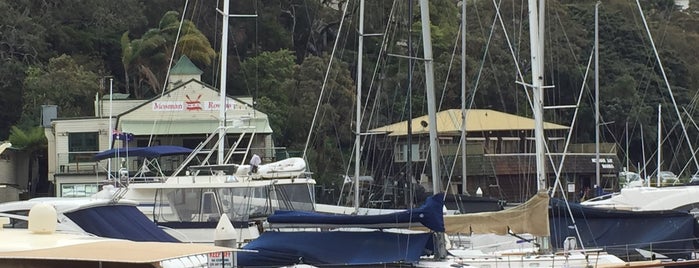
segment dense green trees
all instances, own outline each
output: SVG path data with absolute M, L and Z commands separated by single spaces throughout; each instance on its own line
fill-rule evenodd
M 401 55 L 408 55 L 408 31 L 412 32 L 413 56 L 422 55 L 418 4 L 414 2 L 413 14 L 408 14 L 408 1 L 367 1 L 365 33 L 387 33 L 387 38 L 365 37 L 363 84 L 367 94 L 360 100 L 355 100 L 357 29 L 357 1 L 327 1 L 303 1 L 231 0 L 231 14 L 258 14 L 258 18 L 232 18 L 229 36 L 229 92 L 234 95 L 251 95 L 255 97 L 256 107 L 270 116 L 276 144 L 302 151 L 309 133 L 313 135 L 309 150 L 312 168 L 323 175 L 342 172 L 347 163 L 353 135 L 354 103 L 362 101 L 372 119 L 363 129 L 390 123 L 425 113 L 422 63 L 414 62 L 411 97 L 406 95 L 408 86 L 408 61 L 404 58 L 380 55 L 380 51 Z M 203 69 L 205 82 L 217 86 L 220 37 L 220 16 L 211 2 L 193 2 L 183 11 L 185 1 L 131 0 L 105 2 L 96 0 L 22 0 L 0 2 L 0 89 L 0 139 L 7 139 L 12 125 L 19 125 L 26 129 L 37 124 L 40 104 L 57 104 L 61 116 L 84 116 L 93 110 L 89 105 L 70 105 L 79 102 L 90 104 L 95 94 L 104 88 L 101 81 L 107 76 L 115 77 L 115 91 L 142 98 L 159 93 L 164 83 L 171 55 L 185 54 Z M 672 103 L 635 3 L 622 0 L 611 0 L 602 2 L 600 13 L 600 83 L 602 113 L 605 123 L 604 140 L 623 142 L 625 124 L 629 123 L 633 163 L 641 159 L 640 140 L 655 140 L 655 111 L 659 102 L 669 109 Z M 497 17 L 493 1 L 467 1 L 467 41 L 466 54 L 469 95 L 475 108 L 489 108 L 524 115 L 531 113 L 524 89 L 514 82 L 521 80 L 516 69 L 529 81 L 529 50 L 526 1 L 503 1 Z M 592 98 L 592 78 L 583 84 L 585 71 L 592 49 L 595 0 L 547 1 L 546 52 L 546 83 L 557 87 L 546 91 L 546 104 L 570 104 L 575 102 L 580 88 L 586 88 L 582 119 L 576 123 L 576 143 L 593 141 Z M 695 118 L 699 65 L 699 55 L 692 52 L 699 39 L 699 16 L 695 2 L 686 10 L 680 10 L 669 1 L 643 0 L 642 5 L 678 106 L 687 110 L 686 118 Z M 460 9 L 454 0 L 430 0 L 437 95 L 442 109 L 461 107 L 459 45 Z M 675 114 L 667 111 L 663 117 L 669 139 L 667 148 L 683 148 Z M 340 39 L 324 96 L 319 95 L 336 35 Z M 547 120 L 570 125 L 571 111 L 548 111 Z M 343 4 L 351 4 L 342 31 L 338 31 Z M 310 124 L 320 98 L 319 119 L 312 130 Z M 672 165 L 677 168 L 686 158 L 687 152 L 672 152 L 684 157 Z M 409 97 L 412 101 L 413 115 L 408 115 L 406 107 Z M 177 46 L 175 40 L 182 17 L 184 21 Z M 645 137 L 639 136 L 643 125 Z

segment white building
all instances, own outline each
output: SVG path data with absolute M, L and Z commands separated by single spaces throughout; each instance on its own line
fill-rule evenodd
M 107 177 L 107 170 L 113 171 L 124 165 L 132 174 L 140 167 L 143 159 L 121 157 L 112 161 L 111 168 L 108 160 L 96 161 L 92 158 L 97 152 L 120 147 L 142 147 L 152 145 L 173 145 L 194 148 L 219 126 L 220 103 L 219 90 L 200 81 L 202 71 L 195 66 L 189 59 L 183 56 L 170 72 L 169 89 L 161 96 L 148 100 L 126 100 L 123 94 L 112 94 L 112 101 L 108 95 L 95 99 L 95 116 L 76 118 L 54 118 L 45 131 L 48 141 L 48 178 L 54 182 L 57 196 L 83 196 L 96 192 Z M 237 142 L 249 146 L 251 153 L 242 152 L 233 155 L 234 160 L 244 163 L 251 156 L 252 151 L 267 160 L 274 158 L 274 147 L 267 115 L 252 108 L 252 97 L 236 98 L 227 97 L 225 115 L 228 126 L 234 126 L 234 131 L 229 130 L 226 142 L 227 147 Z M 185 156 L 177 156 L 160 162 L 164 174 L 176 168 Z M 127 142 L 120 140 L 113 141 L 113 132 L 133 134 L 133 139 Z
M 9 143 L 4 143 L 0 142 L 0 202 L 15 201 L 20 200 L 20 195 L 28 192 L 29 164 L 30 159 L 28 155 L 24 152 L 15 148 L 11 147 Z M 37 168 L 35 164 L 33 168 Z

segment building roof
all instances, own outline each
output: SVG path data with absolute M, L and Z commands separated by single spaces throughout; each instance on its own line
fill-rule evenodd
M 170 75 L 200 75 L 204 72 L 196 66 L 186 55 L 182 55 L 178 61 L 175 65 L 170 71 Z
M 488 109 L 468 109 L 466 113 L 466 132 L 472 132 L 495 131 L 522 130 L 534 130 L 535 122 L 533 119 L 529 118 Z M 439 134 L 459 133 L 461 126 L 461 110 L 457 109 L 452 109 L 443 111 L 437 113 L 437 130 Z M 407 120 L 370 130 L 370 132 L 379 133 L 388 133 L 389 136 L 403 136 L 407 135 Z M 413 134 L 424 134 L 428 133 L 428 117 L 426 115 L 412 119 L 412 130 Z M 568 126 L 545 122 L 544 129 L 549 130 L 568 130 Z

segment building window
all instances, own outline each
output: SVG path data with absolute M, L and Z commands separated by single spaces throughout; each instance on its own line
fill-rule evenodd
M 423 143 L 419 143 L 418 148 L 419 155 L 418 156 L 418 160 L 421 161 L 426 161 L 429 155 L 429 143 L 427 142 L 421 142 Z
M 406 162 L 407 160 L 407 148 L 405 144 L 396 144 L 395 148 L 395 152 L 394 156 L 395 162 Z
M 92 157 L 99 149 L 98 141 L 99 137 L 98 132 L 79 132 L 75 133 L 69 133 L 69 162 L 72 163 L 91 161 Z
M 85 197 L 93 195 L 99 191 L 99 185 L 95 183 L 72 183 L 68 184 L 63 182 L 60 189 L 60 197 Z

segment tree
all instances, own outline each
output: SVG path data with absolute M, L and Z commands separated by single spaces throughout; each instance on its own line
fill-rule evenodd
M 34 172 L 34 167 L 38 165 L 38 160 L 40 156 L 46 154 L 47 142 L 43 127 L 39 126 L 24 130 L 13 125 L 9 139 L 13 146 L 26 152 L 30 157 L 29 166 L 28 164 L 29 183 L 28 188 L 30 192 L 30 197 L 35 195 L 39 179 L 39 174 Z
M 322 182 L 344 172 L 348 165 L 346 160 L 353 143 L 354 136 L 352 132 L 353 114 L 350 110 L 355 100 L 355 87 L 350 75 L 347 64 L 336 59 L 329 75 L 334 79 L 329 79 L 322 96 L 320 95 L 324 76 L 328 65 L 328 58 L 308 57 L 296 70 L 293 83 L 286 88 L 290 91 L 289 110 L 286 120 L 288 126 L 285 133 L 293 144 L 302 146 L 310 135 L 310 143 L 307 148 L 310 168 L 317 175 L 317 179 Z M 314 116 L 317 116 L 315 126 L 311 127 Z M 315 113 L 318 103 L 321 103 L 316 115 Z
M 289 144 L 289 140 L 284 139 L 283 133 L 287 125 L 285 120 L 288 114 L 290 94 L 292 91 L 286 86 L 293 77 L 296 66 L 294 56 L 290 50 L 281 50 L 273 52 L 263 52 L 258 56 L 250 58 L 243 62 L 238 77 L 235 81 L 244 83 L 250 86 L 254 86 L 254 92 L 245 92 L 255 97 L 256 101 L 256 108 L 268 115 L 272 129 L 274 130 L 274 136 L 275 144 L 285 146 Z
M 38 66 L 30 67 L 27 72 L 27 76 L 24 82 L 24 86 L 25 90 L 23 95 L 24 103 L 24 107 L 22 117 L 25 122 L 33 122 L 27 125 L 35 126 L 38 125 L 39 113 L 41 105 L 50 104 L 57 105 L 62 117 L 88 116 L 94 113 L 93 104 L 94 95 L 99 91 L 99 81 L 102 76 L 98 73 L 93 71 L 95 68 L 89 65 L 96 63 L 86 62 L 86 66 L 80 65 L 70 56 L 63 55 L 56 58 L 52 58 L 46 67 Z

